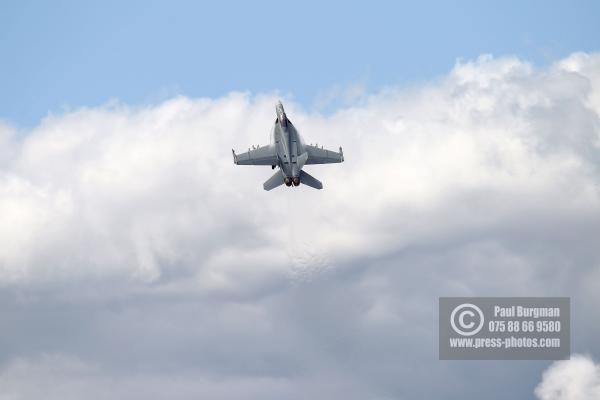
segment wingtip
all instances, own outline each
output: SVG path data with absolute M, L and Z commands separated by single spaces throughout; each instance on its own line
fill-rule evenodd
M 237 164 L 237 157 L 234 149 L 232 149 L 232 153 L 233 159 L 234 164 Z

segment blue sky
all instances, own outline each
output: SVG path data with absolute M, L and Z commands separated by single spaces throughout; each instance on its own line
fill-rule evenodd
M 0 118 L 18 126 L 32 126 L 49 113 L 80 106 L 94 106 L 115 98 L 128 104 L 152 103 L 177 94 L 199 97 L 216 97 L 231 91 L 269 92 L 276 91 L 294 99 L 310 109 L 315 107 L 317 97 L 332 87 L 360 84 L 372 92 L 382 87 L 403 85 L 441 75 L 449 70 L 458 58 L 471 59 L 483 53 L 498 55 L 513 54 L 537 64 L 545 64 L 575 51 L 597 51 L 600 37 L 600 7 L 598 2 L 528 2 L 514 1 L 492 2 L 364 2 L 359 5 L 348 5 L 344 2 L 303 2 L 263 1 L 259 2 L 111 1 L 91 2 L 69 1 L 38 2 L 28 1 L 4 1 L 0 13 Z

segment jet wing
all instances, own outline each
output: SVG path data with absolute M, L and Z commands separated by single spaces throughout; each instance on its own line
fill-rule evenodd
M 274 146 L 262 146 L 264 147 L 259 147 L 240 154 L 236 154 L 232 148 L 234 163 L 238 165 L 278 165 L 276 150 Z
M 344 157 L 343 152 L 341 146 L 338 153 L 334 151 L 325 149 L 310 145 L 305 145 L 305 149 L 308 154 L 308 158 L 305 164 L 319 164 L 336 163 L 340 163 L 344 161 Z

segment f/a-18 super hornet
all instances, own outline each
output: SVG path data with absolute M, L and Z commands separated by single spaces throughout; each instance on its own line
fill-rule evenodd
M 277 116 L 272 129 L 272 141 L 270 145 L 260 146 L 254 146 L 246 152 L 238 154 L 232 149 L 234 163 L 238 165 L 270 165 L 272 169 L 278 168 L 274 175 L 263 184 L 263 188 L 268 191 L 283 184 L 289 187 L 304 184 L 317 189 L 323 189 L 322 183 L 302 169 L 305 165 L 314 164 L 340 163 L 345 160 L 341 146 L 338 152 L 325 149 L 321 146 L 305 144 L 295 127 L 287 117 L 282 102 L 277 102 L 276 107 Z

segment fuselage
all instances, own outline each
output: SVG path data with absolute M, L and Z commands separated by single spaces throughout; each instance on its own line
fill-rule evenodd
M 278 103 L 276 107 L 277 118 L 274 124 L 272 135 L 273 135 L 273 142 L 276 148 L 279 166 L 282 171 L 286 185 L 299 184 L 299 178 L 301 167 L 298 162 L 298 156 L 305 152 L 303 141 L 295 127 L 287 118 L 282 104 Z

